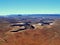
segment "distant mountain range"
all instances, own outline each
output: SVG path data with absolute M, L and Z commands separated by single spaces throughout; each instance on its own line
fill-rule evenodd
M 18 14 L 14 15 L 16 14 L 12 15 L 2 16 L 0 16 L 0 23 L 3 22 L 7 22 L 12 23 L 20 21 L 33 20 L 33 21 L 36 20 L 43 18 L 51 18 L 56 19 L 60 19 L 60 14 L 27 14 L 29 15 L 25 14 L 25 15 Z

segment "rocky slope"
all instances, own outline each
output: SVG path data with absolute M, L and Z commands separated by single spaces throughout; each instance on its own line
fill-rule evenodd
M 60 45 L 60 26 L 59 28 L 60 25 L 57 24 L 55 25 L 50 28 L 45 27 L 42 29 L 36 29 L 32 30 L 28 29 L 24 31 L 16 32 L 9 32 L 9 31 L 5 33 L 5 37 L 1 38 L 0 39 L 0 45 Z

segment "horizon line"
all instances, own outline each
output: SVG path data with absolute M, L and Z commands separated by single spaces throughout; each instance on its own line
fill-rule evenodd
M 40 14 L 38 13 L 33 13 L 25 14 L 21 14 L 17 13 L 19 14 L 0 14 L 1 15 L 24 15 L 35 14 Z M 54 13 L 39 13 L 42 14 L 56 14 Z M 57 14 L 59 14 L 58 12 Z

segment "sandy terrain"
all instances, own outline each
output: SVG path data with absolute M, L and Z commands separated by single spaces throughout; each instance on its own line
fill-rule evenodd
M 42 28 L 41 29 L 39 28 L 33 29 L 35 30 L 28 29 L 24 31 L 14 32 L 10 32 L 8 31 L 4 33 L 6 35 L 1 38 L 0 39 L 0 45 L 60 45 L 60 22 L 58 20 L 53 26 L 50 26 L 50 29 L 48 25 L 47 27 L 45 26 Z

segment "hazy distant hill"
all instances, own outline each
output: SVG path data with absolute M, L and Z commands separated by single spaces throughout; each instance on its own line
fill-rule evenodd
M 10 15 L 4 16 L 0 16 L 0 22 L 8 22 L 12 23 L 16 22 L 21 21 L 23 22 L 28 20 L 33 21 L 35 21 L 43 18 L 47 18 L 56 19 L 60 19 L 60 14 L 31 14 L 25 15 L 18 14 L 14 15 Z

